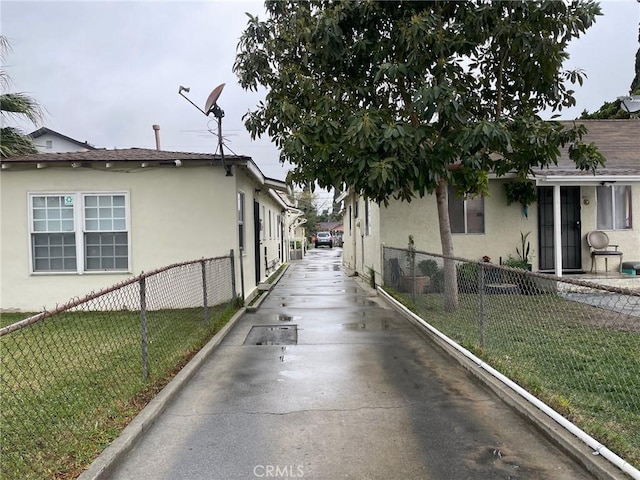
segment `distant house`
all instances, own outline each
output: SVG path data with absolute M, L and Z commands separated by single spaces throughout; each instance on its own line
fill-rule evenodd
M 521 233 L 531 232 L 529 238 L 533 254 L 533 269 L 544 272 L 571 273 L 590 269 L 590 252 L 585 236 L 591 230 L 601 230 L 607 233 L 612 244 L 617 244 L 627 260 L 640 260 L 640 120 L 583 120 L 589 132 L 584 141 L 595 143 L 607 159 L 606 167 L 597 170 L 596 175 L 579 171 L 565 153 L 556 166 L 536 171 L 530 180 L 536 185 L 537 202 L 530 206 L 526 217 L 521 206 L 516 204 L 507 205 L 505 186 L 513 178 L 489 178 L 489 196 L 466 199 L 458 198 L 450 191 L 449 212 L 456 256 L 476 260 L 488 255 L 494 263 L 505 262 L 510 255 L 515 257 Z M 345 194 L 343 262 L 346 266 L 366 276 L 370 268 L 379 274 L 383 269 L 380 245 L 407 248 L 409 235 L 413 236 L 417 250 L 441 254 L 441 246 L 435 196 L 418 198 L 409 203 L 391 200 L 386 209 L 351 191 Z M 618 270 L 617 260 L 609 261 L 609 269 Z M 560 239 L 560 250 L 555 250 L 556 238 Z M 561 260 L 561 271 L 555 266 Z M 598 264 L 599 271 L 604 270 L 604 265 Z M 561 218 L 558 225 L 556 214 Z
M 334 241 L 334 245 L 338 246 L 342 246 L 344 229 L 342 221 L 337 222 L 320 222 L 316 224 L 316 231 L 326 231 L 330 232 L 333 237 Z
M 226 155 L 226 165 L 232 174 L 228 176 L 219 155 L 162 151 L 147 149 L 99 150 L 88 148 L 84 152 L 61 153 L 43 153 L 2 159 L 0 163 L 1 247 L 0 308 L 4 310 L 37 311 L 116 283 L 135 274 L 181 261 L 227 255 L 232 249 L 236 257 L 237 291 L 249 297 L 256 291 L 257 285 L 288 258 L 288 229 L 292 210 L 277 192 L 287 190 L 285 182 L 265 177 L 250 157 Z
M 319 231 L 328 231 L 332 233 L 339 232 L 337 231 L 342 231 L 343 222 L 339 221 L 340 222 L 318 222 L 316 225 L 316 230 Z
M 39 153 L 51 153 L 74 152 L 96 150 L 96 147 L 90 145 L 87 141 L 82 142 L 61 134 L 46 127 L 43 127 L 29 134 L 35 145 Z

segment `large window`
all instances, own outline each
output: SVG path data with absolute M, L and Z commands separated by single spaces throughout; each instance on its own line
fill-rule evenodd
M 58 194 L 30 194 L 31 224 L 32 268 L 33 272 L 74 272 L 129 271 L 129 244 L 128 199 L 125 193 L 76 193 Z
M 479 233 L 484 233 L 484 198 L 481 196 L 465 199 L 456 195 L 454 187 L 449 186 L 448 191 L 448 206 L 451 228 L 451 233 L 462 233 L 466 234 Z
M 74 203 L 75 197 L 71 195 L 52 195 L 50 196 L 31 196 L 31 203 L 32 218 L 31 227 L 31 235 L 33 272 L 77 271 L 77 263 Z
M 600 230 L 626 230 L 632 228 L 632 211 L 631 190 L 631 186 L 599 186 L 596 188 L 597 204 L 597 228 Z

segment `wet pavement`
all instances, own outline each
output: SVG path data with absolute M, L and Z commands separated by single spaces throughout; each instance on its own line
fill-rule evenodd
M 413 327 L 360 282 L 341 271 L 341 249 L 312 249 L 303 261 L 294 261 L 255 313 L 246 313 L 109 476 L 113 479 L 255 479 L 260 478 L 301 479 L 535 479 L 576 480 L 593 478 L 454 361 L 423 337 Z

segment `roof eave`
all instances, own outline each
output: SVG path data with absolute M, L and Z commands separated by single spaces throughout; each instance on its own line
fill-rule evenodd
M 592 176 L 578 175 L 537 175 L 534 177 L 537 186 L 570 185 L 594 186 L 613 183 L 622 184 L 627 184 L 640 183 L 640 175 L 618 175 L 606 174 L 604 175 L 596 175 Z

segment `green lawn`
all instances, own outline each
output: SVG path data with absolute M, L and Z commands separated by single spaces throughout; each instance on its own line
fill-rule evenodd
M 640 465 L 640 317 L 628 316 L 564 299 L 558 295 L 485 295 L 481 311 L 479 295 L 460 294 L 460 306 L 455 313 L 445 314 L 442 294 L 425 294 L 416 296 L 416 304 L 409 307 L 429 323 L 538 397 L 616 453 L 634 465 Z M 408 304 L 411 295 L 394 294 Z
M 50 479 L 74 478 L 116 437 L 122 429 L 175 374 L 231 317 L 238 310 L 235 306 L 221 305 L 209 308 L 209 323 L 205 325 L 203 308 L 151 311 L 147 312 L 148 358 L 148 380 L 143 379 L 140 317 L 138 312 L 123 311 L 107 312 L 70 312 L 56 315 L 38 323 L 0 338 L 2 361 L 0 369 L 0 396 L 2 400 L 0 467 L 0 479 Z M 2 326 L 27 318 L 25 314 L 2 314 Z

